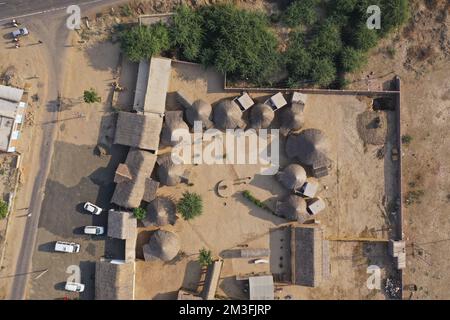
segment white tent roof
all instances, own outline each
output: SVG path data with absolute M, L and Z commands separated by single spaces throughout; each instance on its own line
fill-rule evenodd
M 267 275 L 263 276 L 251 277 L 249 278 L 250 300 L 274 300 L 274 290 L 273 275 Z

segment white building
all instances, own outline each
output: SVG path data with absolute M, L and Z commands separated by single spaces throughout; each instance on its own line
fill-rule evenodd
M 20 130 L 24 120 L 26 103 L 22 101 L 24 91 L 21 89 L 0 85 L 0 151 L 7 152 L 16 152 L 16 142 L 20 135 Z

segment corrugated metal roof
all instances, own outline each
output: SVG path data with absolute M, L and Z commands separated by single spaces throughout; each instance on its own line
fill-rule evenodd
M 249 277 L 250 300 L 274 300 L 274 290 L 273 275 L 265 275 L 267 276 Z
M 19 102 L 22 98 L 24 90 L 20 89 L 2 85 L 0 85 L 0 99 L 9 100 L 7 101 L 15 102 Z

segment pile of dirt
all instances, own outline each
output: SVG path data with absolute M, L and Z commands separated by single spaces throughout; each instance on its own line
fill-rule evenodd
M 23 87 L 24 82 L 23 78 L 19 75 L 17 70 L 15 66 L 10 66 L 6 68 L 6 69 L 1 75 L 0 79 L 2 84 L 9 86 L 21 88 Z

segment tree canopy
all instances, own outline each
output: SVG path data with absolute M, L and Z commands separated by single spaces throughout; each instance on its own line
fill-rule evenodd
M 136 26 L 122 31 L 119 36 L 122 48 L 131 61 L 138 62 L 143 59 L 149 59 L 151 56 L 156 55 L 170 48 L 170 44 L 168 28 L 163 23 L 158 23 L 151 26 Z
M 182 198 L 178 201 L 177 206 L 177 210 L 182 216 L 185 220 L 189 220 L 194 218 L 202 214 L 203 210 L 203 204 L 201 196 L 187 191 L 183 193 Z
M 321 1 L 317 0 L 295 0 L 290 3 L 285 12 L 284 17 L 285 22 L 288 26 L 293 27 L 300 25 L 304 25 L 309 26 L 316 22 L 318 18 L 316 10 L 317 10 L 317 4 Z

